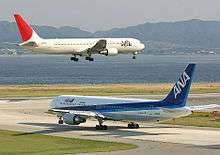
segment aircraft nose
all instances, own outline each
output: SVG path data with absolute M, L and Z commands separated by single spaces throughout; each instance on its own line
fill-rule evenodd
M 55 108 L 56 106 L 56 98 L 52 98 L 54 99 L 50 102 L 49 107 L 51 109 Z
M 142 43 L 140 43 L 139 48 L 141 50 L 143 50 L 145 47 L 146 46 Z

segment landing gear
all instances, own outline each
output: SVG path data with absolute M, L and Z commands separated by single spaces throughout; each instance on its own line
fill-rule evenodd
M 107 130 L 107 126 L 105 125 L 96 125 L 96 130 Z
M 135 129 L 139 128 L 139 124 L 131 122 L 131 123 L 128 124 L 128 128 L 131 129 Z
M 96 125 L 95 129 L 96 127 L 96 130 L 107 130 L 108 127 L 105 125 L 101 125 L 103 124 L 103 120 L 100 118 L 98 118 L 99 125 Z
M 75 61 L 75 62 L 79 60 L 80 59 L 76 57 L 76 55 L 73 56 L 75 57 L 71 57 L 70 60 Z
M 132 59 L 136 59 L 136 55 L 139 53 L 135 52 L 134 51 L 132 58 Z
M 58 123 L 59 124 L 63 124 L 63 120 L 62 117 L 60 117 Z
M 94 61 L 94 58 L 90 57 L 85 57 L 85 60 L 92 61 Z

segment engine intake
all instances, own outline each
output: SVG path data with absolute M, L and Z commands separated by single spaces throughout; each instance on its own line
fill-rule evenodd
M 118 55 L 118 50 L 115 48 L 109 48 L 105 50 L 100 52 L 100 54 L 102 54 L 108 56 L 114 56 Z
M 64 124 L 65 123 L 69 125 L 80 125 L 78 124 L 82 123 L 86 122 L 86 119 L 81 117 L 80 116 L 67 113 L 67 115 L 66 113 L 63 117 Z

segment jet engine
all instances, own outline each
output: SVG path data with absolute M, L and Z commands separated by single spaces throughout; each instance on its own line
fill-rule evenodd
M 73 114 L 68 113 L 64 115 L 63 118 L 64 123 L 65 123 L 69 125 L 80 125 L 78 124 L 82 123 L 86 122 L 86 119 L 81 117 L 77 115 L 73 115 Z
M 100 54 L 101 54 L 108 56 L 113 56 L 118 55 L 118 50 L 115 48 L 109 48 L 105 50 L 100 52 Z

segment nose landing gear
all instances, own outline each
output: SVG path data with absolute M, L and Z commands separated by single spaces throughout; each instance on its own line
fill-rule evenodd
M 59 117 L 58 125 L 59 124 L 63 124 L 63 120 L 62 117 Z
M 132 58 L 132 59 L 136 59 L 136 54 L 137 56 L 138 52 L 134 52 Z
M 135 129 L 139 128 L 139 124 L 132 122 L 128 124 L 128 128 L 131 129 Z

